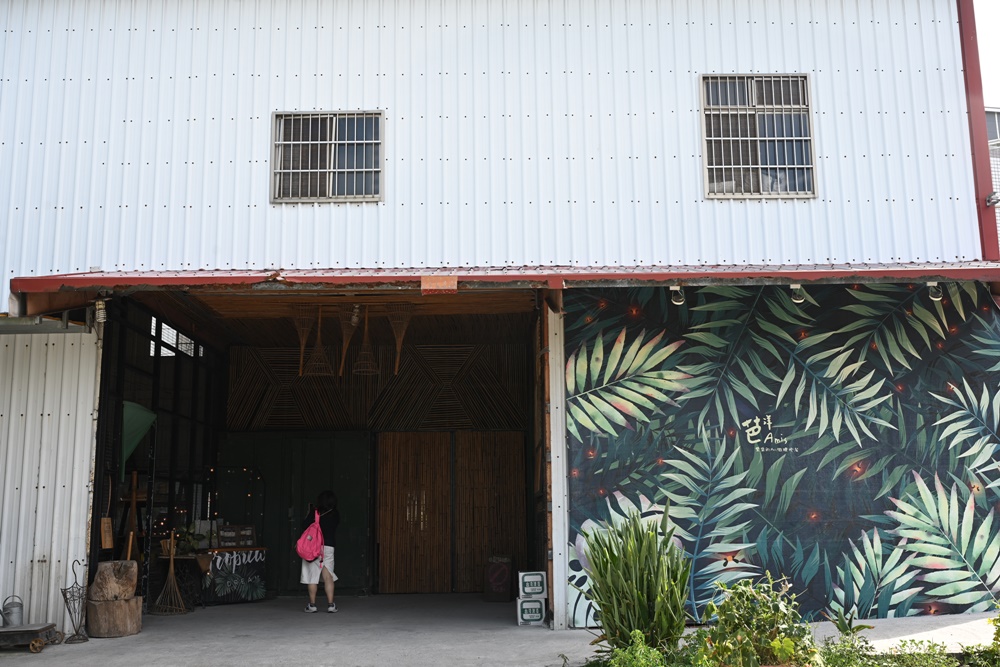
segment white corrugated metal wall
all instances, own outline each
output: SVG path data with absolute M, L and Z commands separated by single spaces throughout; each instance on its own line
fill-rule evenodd
M 0 269 L 5 298 L 10 277 L 80 271 L 261 268 L 711 265 L 958 261 L 980 258 L 956 0 L 579 0 L 343 0 L 205 0 L 130 2 L 115 0 L 7 0 L 0 3 Z M 700 73 L 806 73 L 811 77 L 819 197 L 804 201 L 705 201 L 703 191 L 699 78 Z M 376 204 L 270 205 L 269 200 L 271 117 L 273 111 L 383 109 L 386 121 L 385 201 Z
M 97 335 L 90 334 L 0 336 L 0 597 L 16 594 L 24 599 L 25 623 L 54 622 L 69 635 L 73 630 L 59 590 L 73 583 L 72 565 L 74 560 L 86 562 L 88 551 L 101 347 Z M 86 585 L 87 569 L 79 567 L 80 583 Z

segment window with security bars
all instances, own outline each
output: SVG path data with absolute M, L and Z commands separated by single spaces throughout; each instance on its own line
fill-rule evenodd
M 987 121 L 988 140 L 992 143 L 1000 140 L 1000 111 L 990 109 L 986 111 Z
M 335 113 L 275 113 L 274 132 L 274 160 L 272 199 L 277 202 L 326 201 L 379 201 L 382 193 L 382 114 L 378 112 L 339 112 Z
M 715 75 L 702 77 L 705 144 L 706 191 L 709 198 L 782 198 L 815 196 L 815 173 L 808 79 L 805 75 Z

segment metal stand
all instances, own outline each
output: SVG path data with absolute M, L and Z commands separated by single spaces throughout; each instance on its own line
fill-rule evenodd
M 74 584 L 67 588 L 61 589 L 62 594 L 74 628 L 74 634 L 64 639 L 63 643 L 70 644 L 82 643 L 89 641 L 83 627 L 83 615 L 86 596 L 86 587 L 79 584 L 76 571 L 77 564 L 83 564 L 76 559 L 73 563 Z

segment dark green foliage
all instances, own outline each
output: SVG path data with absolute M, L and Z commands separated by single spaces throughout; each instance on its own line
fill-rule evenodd
M 708 603 L 705 618 L 711 624 L 694 635 L 690 643 L 693 649 L 693 664 L 703 667 L 759 667 L 763 665 L 816 665 L 819 652 L 815 647 L 810 626 L 802 622 L 795 596 L 786 580 L 775 581 L 769 573 L 759 581 L 743 580 L 731 587 L 719 583 L 725 597 L 718 603 Z
M 633 632 L 638 630 L 647 645 L 659 651 L 673 650 L 685 629 L 686 616 L 684 610 L 691 564 L 673 544 L 673 530 L 667 527 L 666 514 L 659 523 L 646 521 L 637 513 L 632 513 L 623 521 L 587 534 L 587 553 L 590 563 L 590 585 L 588 596 L 598 606 L 603 632 L 602 639 L 613 649 L 625 649 L 634 642 Z

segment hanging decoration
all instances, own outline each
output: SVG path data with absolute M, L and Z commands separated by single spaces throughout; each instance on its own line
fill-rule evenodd
M 394 374 L 398 375 L 403 340 L 414 311 L 415 307 L 413 303 L 391 303 L 386 306 L 388 319 L 392 328 L 395 337 L 396 347 L 396 353 L 394 369 Z
M 322 320 L 322 306 L 319 305 L 317 319 L 317 333 L 314 347 L 306 364 L 303 371 L 303 375 L 314 376 L 333 376 L 334 372 L 328 358 L 322 342 L 321 332 Z
M 359 354 L 353 365 L 352 373 L 356 375 L 377 375 L 379 372 L 379 367 L 373 353 L 368 334 L 368 307 L 366 306 L 365 311 L 363 339 Z
M 312 328 L 312 320 L 309 307 L 304 306 L 300 306 L 295 309 L 295 313 L 293 317 L 293 323 L 298 334 L 300 350 L 299 361 L 299 368 L 298 373 L 299 377 L 303 376 L 304 354 L 308 338 Z
M 351 311 L 343 310 L 339 310 L 339 317 L 342 336 L 342 342 L 341 359 L 339 367 L 338 375 L 343 376 L 347 352 L 349 344 L 354 332 L 358 325 L 360 320 L 360 305 L 356 303 Z

